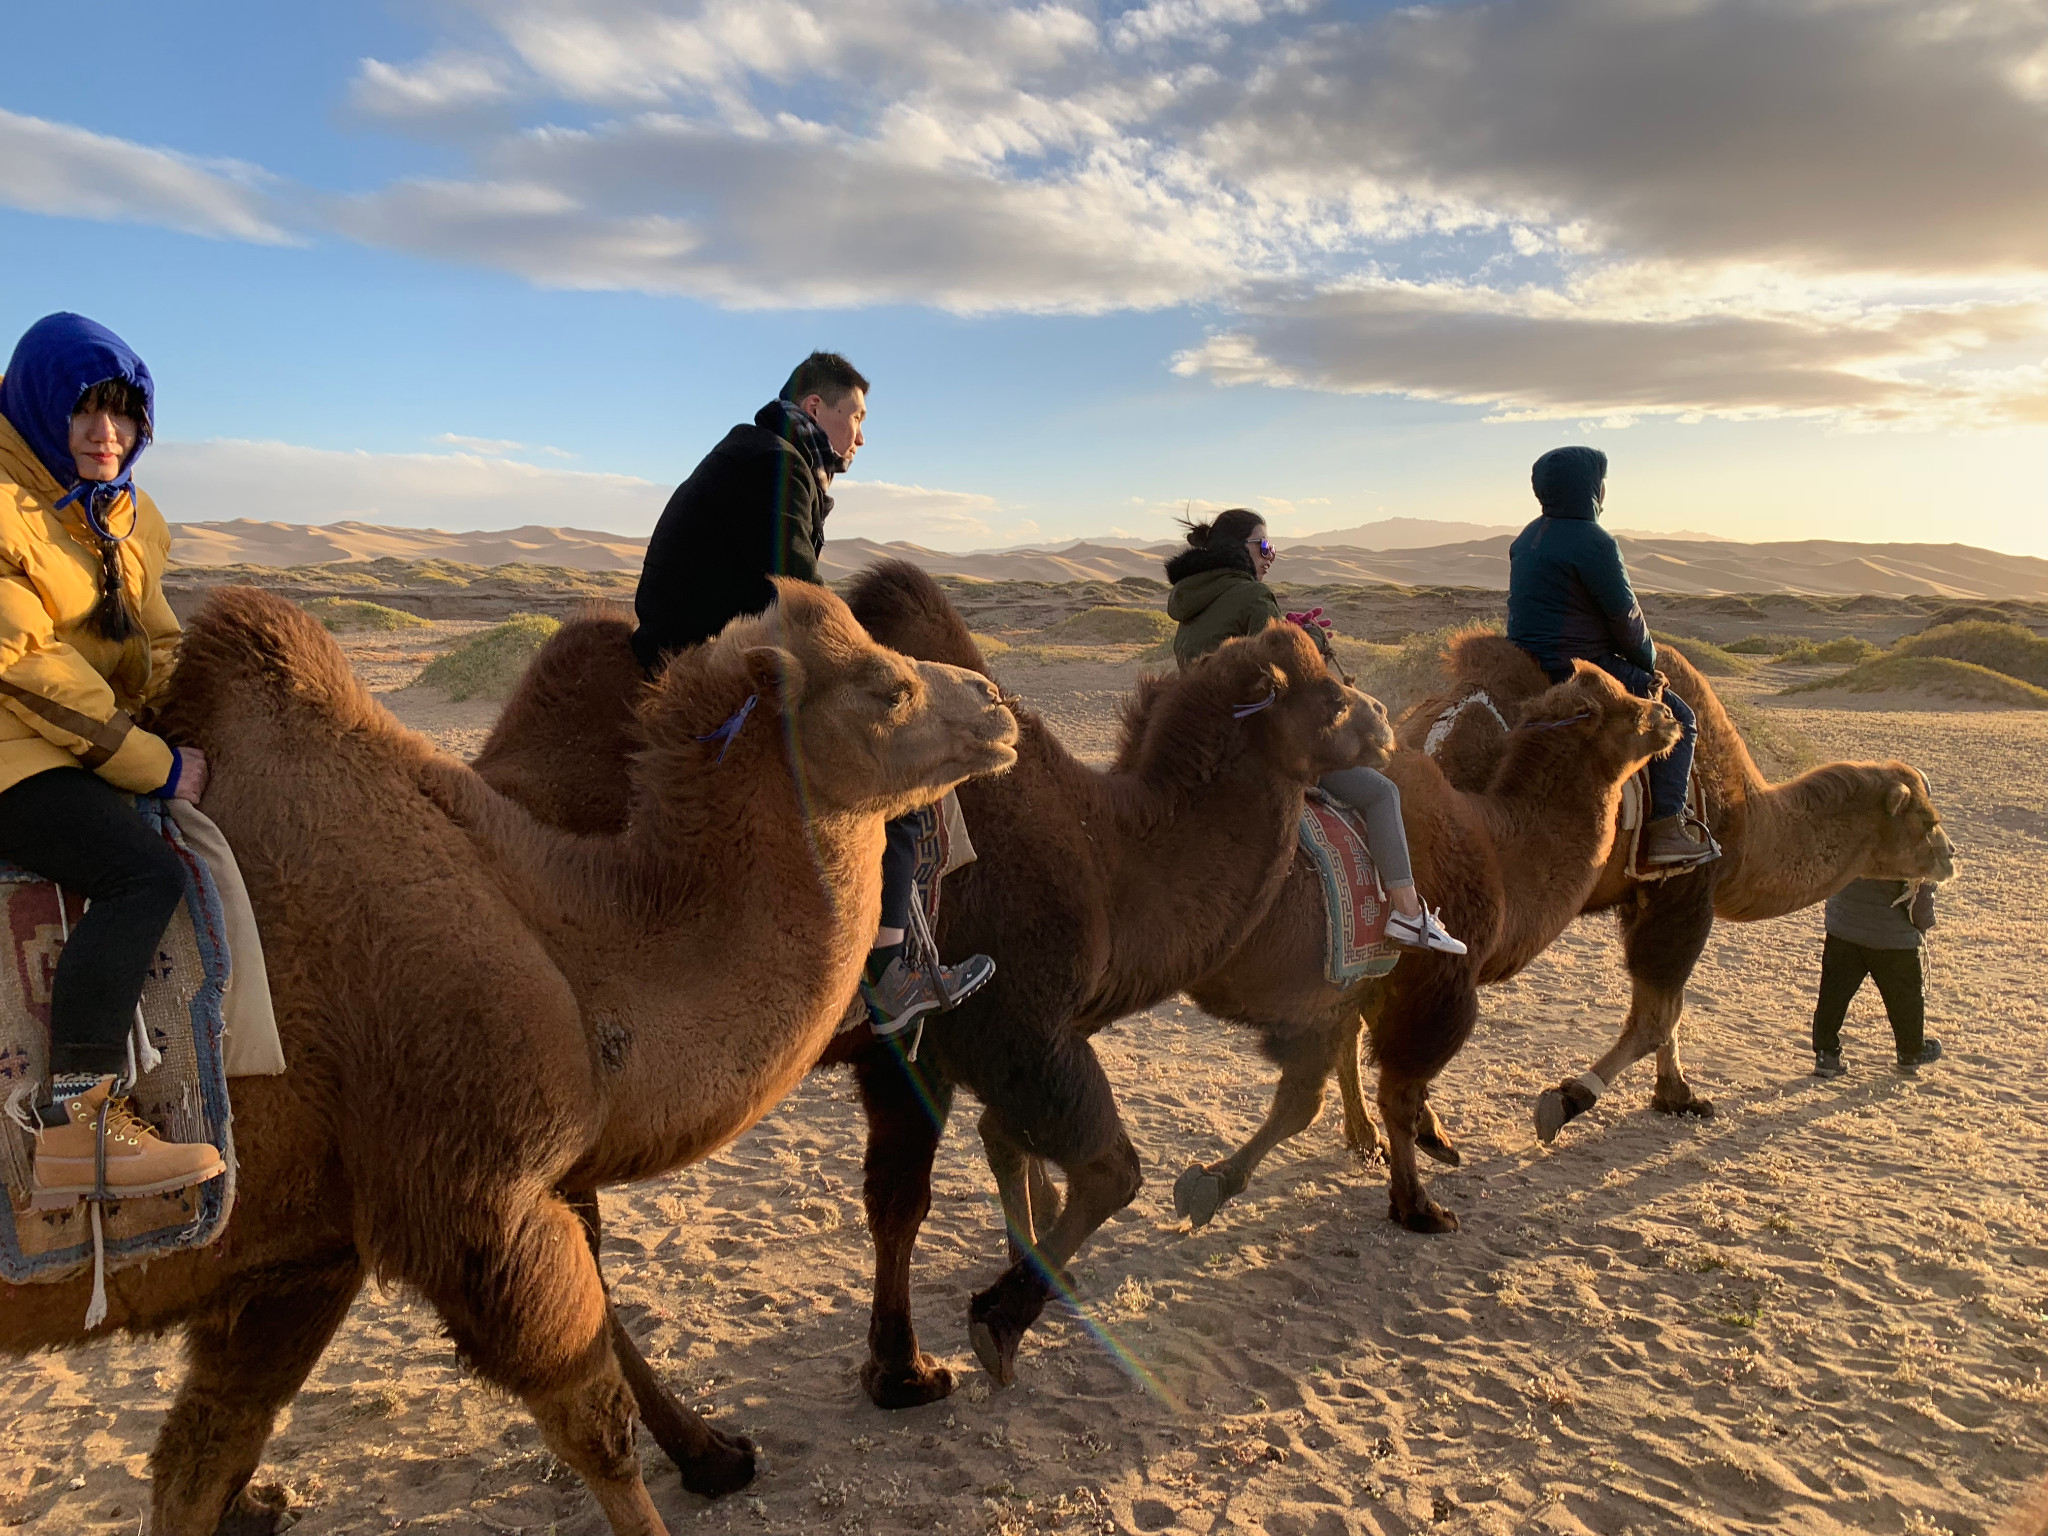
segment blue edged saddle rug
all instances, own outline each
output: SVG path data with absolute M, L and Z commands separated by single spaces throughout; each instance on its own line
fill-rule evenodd
M 1325 944 L 1326 977 L 1331 984 L 1345 989 L 1359 980 L 1388 974 L 1399 959 L 1398 947 L 1384 937 L 1390 909 L 1355 813 L 1314 791 L 1305 801 L 1299 832 L 1299 845 L 1317 869 L 1323 886 L 1327 928 Z
M 141 999 L 139 1036 L 130 1038 L 138 1069 L 128 1096 L 134 1111 L 170 1141 L 211 1141 L 226 1162 L 226 1174 L 181 1191 L 106 1203 L 98 1208 L 98 1236 L 106 1271 L 123 1269 L 181 1249 L 205 1245 L 219 1235 L 232 1209 L 236 1175 L 223 1051 L 223 995 L 230 962 L 221 903 L 212 876 L 159 802 L 145 798 L 137 809 L 176 852 L 186 872 L 186 897 L 161 942 Z M 0 1097 L 12 1112 L 0 1117 L 0 1178 L 8 1198 L 0 1215 L 0 1280 L 10 1285 L 67 1280 L 95 1263 L 95 1202 L 83 1201 L 53 1212 L 30 1208 L 33 1138 L 20 1122 L 48 1062 L 51 983 L 66 937 L 85 909 L 77 897 L 34 875 L 0 862 Z

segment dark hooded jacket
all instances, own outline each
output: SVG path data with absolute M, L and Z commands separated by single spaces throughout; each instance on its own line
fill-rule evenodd
M 1567 447 L 1547 452 L 1534 466 L 1531 483 L 1544 510 L 1511 544 L 1507 638 L 1534 656 L 1552 677 L 1569 672 L 1571 659 L 1617 655 L 1646 672 L 1656 670 L 1656 651 L 1616 541 L 1597 521 L 1601 507 L 1595 498 L 1608 468 L 1605 454 L 1588 447 Z
M 632 642 L 642 666 L 653 672 L 667 655 L 716 635 L 734 617 L 762 612 L 775 599 L 770 577 L 780 576 L 818 583 L 825 519 L 832 507 L 827 467 L 816 461 L 816 449 L 791 428 L 793 407 L 778 399 L 763 407 L 753 422 L 735 426 L 672 495 L 651 538 L 635 600 L 638 626 Z

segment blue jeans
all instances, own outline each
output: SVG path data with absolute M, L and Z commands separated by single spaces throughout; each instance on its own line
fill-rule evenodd
M 1680 741 L 1664 756 L 1650 760 L 1648 773 L 1651 795 L 1650 819 L 1659 820 L 1684 813 L 1686 790 L 1694 754 L 1697 731 L 1695 713 L 1676 692 L 1666 689 L 1661 697 L 1683 731 Z M 1584 658 L 1619 680 L 1632 695 L 1648 699 L 1659 697 L 1655 676 L 1613 652 Z M 1545 669 L 1553 684 L 1568 680 L 1570 673 L 1568 663 L 1561 671 L 1546 664 Z

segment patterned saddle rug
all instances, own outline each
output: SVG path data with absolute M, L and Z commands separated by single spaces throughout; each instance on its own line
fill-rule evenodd
M 113 1202 L 80 1201 L 60 1210 L 31 1209 L 32 1136 L 21 1122 L 48 1062 L 51 983 L 66 937 L 85 909 L 77 897 L 14 866 L 0 864 L 0 1093 L 10 1112 L 0 1118 L 0 1178 L 8 1198 L 0 1216 L 0 1280 L 12 1285 L 66 1280 L 98 1261 L 102 1272 L 123 1269 L 181 1249 L 203 1246 L 219 1235 L 232 1209 L 236 1175 L 223 1047 L 223 992 L 230 965 L 222 905 L 210 872 L 158 801 L 144 799 L 137 808 L 176 852 L 186 871 L 186 898 L 167 930 L 144 989 L 131 1050 L 136 1059 L 129 1099 L 136 1112 L 170 1140 L 212 1142 L 227 1164 L 226 1174 L 186 1190 Z
M 1322 880 L 1327 927 L 1325 948 L 1327 980 L 1344 988 L 1363 978 L 1381 976 L 1392 970 L 1399 957 L 1398 947 L 1384 937 L 1391 907 L 1382 889 L 1356 814 L 1314 791 L 1305 801 L 1298 842 L 1315 866 Z

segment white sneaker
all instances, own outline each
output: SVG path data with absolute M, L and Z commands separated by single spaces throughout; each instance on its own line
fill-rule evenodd
M 1467 954 L 1467 946 L 1447 933 L 1438 921 L 1435 913 L 1425 905 L 1419 917 L 1410 917 L 1398 912 L 1390 913 L 1384 933 L 1388 939 L 1404 946 L 1453 955 Z

